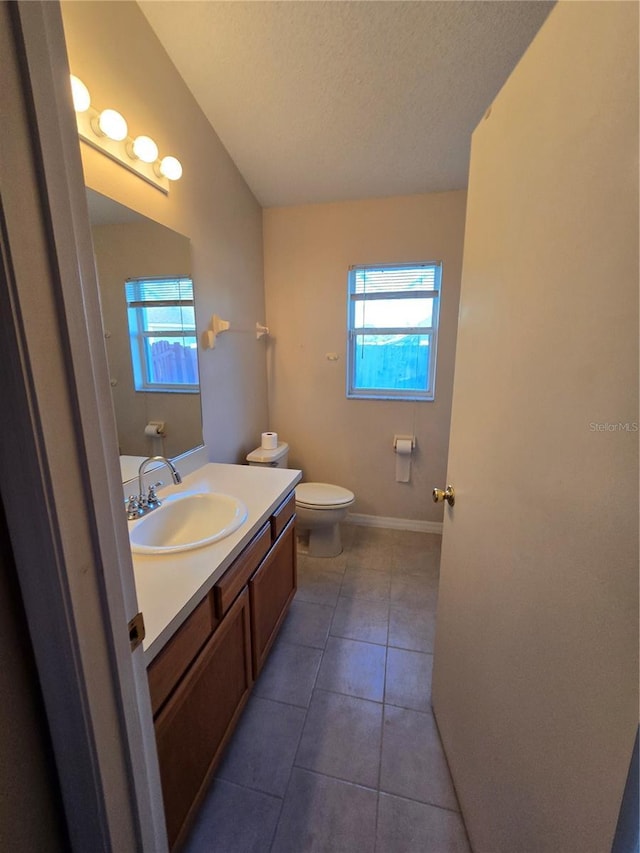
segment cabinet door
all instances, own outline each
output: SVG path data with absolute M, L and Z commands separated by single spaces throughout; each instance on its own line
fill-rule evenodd
M 252 683 L 248 594 L 245 589 L 240 595 L 207 643 L 190 670 L 158 717 L 156 723 L 156 736 L 169 843 L 172 847 L 185 828 L 188 819 L 198 803 L 248 695 Z
M 253 671 L 255 679 L 260 671 L 296 590 L 296 561 L 295 516 L 288 523 L 263 562 L 251 579 L 249 586 L 251 601 L 251 625 L 253 649 Z
M 154 718 L 207 641 L 217 624 L 212 615 L 212 603 L 208 595 L 195 609 L 148 667 L 148 678 Z

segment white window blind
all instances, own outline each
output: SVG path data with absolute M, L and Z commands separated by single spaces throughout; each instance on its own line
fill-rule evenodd
M 134 387 L 138 391 L 155 391 L 193 393 L 199 392 L 194 300 L 192 279 L 185 277 L 128 279 L 125 285 L 125 294 L 129 329 Z
M 383 266 L 352 266 L 348 275 L 348 340 L 347 397 L 358 398 L 434 400 L 439 303 L 442 268 L 440 262 Z
M 144 307 L 152 304 L 157 307 L 181 305 L 188 306 L 194 306 L 193 287 L 192 280 L 188 278 L 154 279 L 148 278 L 128 279 L 125 285 L 126 305 L 131 308 Z

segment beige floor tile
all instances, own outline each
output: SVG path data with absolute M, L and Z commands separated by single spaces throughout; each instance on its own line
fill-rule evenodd
M 381 793 L 379 799 L 376 845 L 376 853 L 471 853 L 462 819 L 458 813 L 386 794 Z
M 382 718 L 383 706 L 379 703 L 340 694 L 315 689 L 308 711 L 305 725 L 295 761 L 295 765 L 347 781 L 377 789 L 380 761 Z
M 384 645 L 387 643 L 389 609 L 387 601 L 379 601 L 356 597 L 349 597 L 341 596 L 336 605 L 330 630 L 330 635 Z
M 387 653 L 385 689 L 385 703 L 415 710 L 428 712 L 431 708 L 431 684 L 433 661 L 433 655 L 420 652 L 389 648 Z
M 377 794 L 372 790 L 294 767 L 271 853 L 374 853 Z
M 383 700 L 386 647 L 347 639 L 343 639 L 329 636 L 316 682 L 317 688 L 345 694 L 380 702 Z

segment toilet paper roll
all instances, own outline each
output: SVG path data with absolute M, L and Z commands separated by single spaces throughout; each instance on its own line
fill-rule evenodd
M 151 421 L 147 423 L 144 431 L 146 436 L 155 438 L 159 437 L 164 438 L 166 434 L 165 429 L 165 421 Z
M 268 450 L 272 450 L 277 449 L 278 443 L 278 437 L 277 433 L 273 432 L 263 432 L 261 436 L 261 445 L 262 449 Z
M 411 458 L 413 446 L 411 439 L 398 439 L 396 442 L 396 482 L 409 482 L 410 478 L 411 464 Z

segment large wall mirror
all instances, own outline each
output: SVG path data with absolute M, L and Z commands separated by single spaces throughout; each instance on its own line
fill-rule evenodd
M 114 410 L 116 418 L 123 482 L 136 476 L 140 460 L 153 455 L 174 457 L 202 444 L 202 424 L 195 324 L 195 308 L 191 278 L 191 248 L 189 239 L 88 188 L 87 195 L 93 239 Z M 159 434 L 149 424 L 162 424 Z

